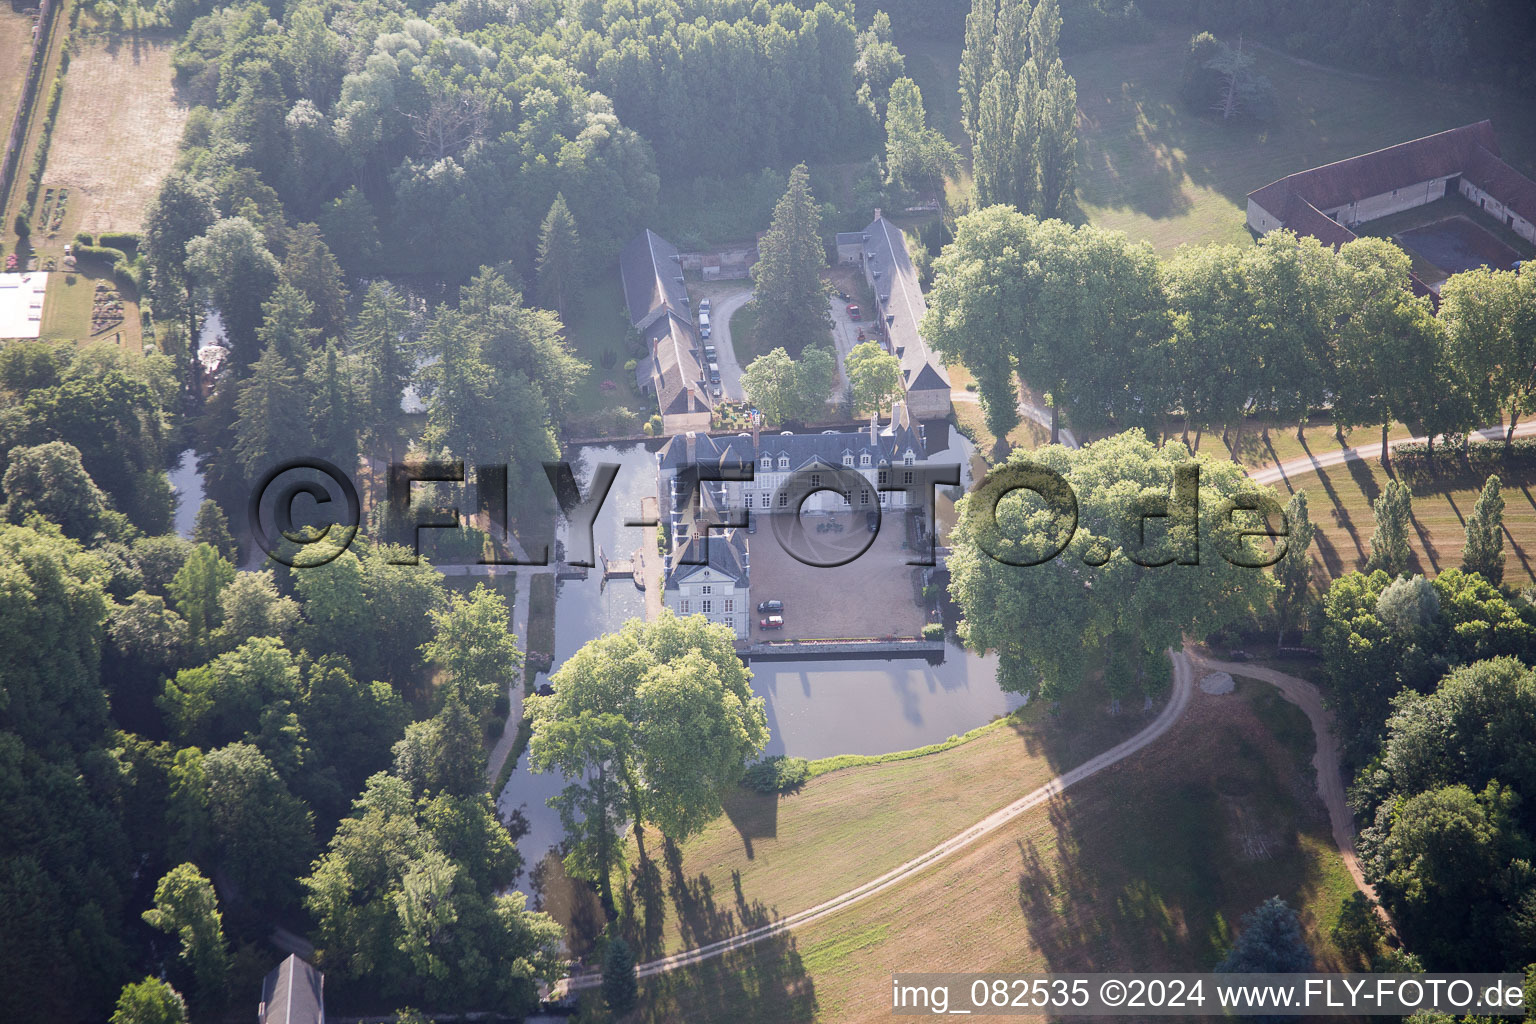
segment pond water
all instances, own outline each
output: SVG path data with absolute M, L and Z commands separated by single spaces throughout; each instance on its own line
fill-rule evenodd
M 924 746 L 967 731 L 1019 706 L 1022 699 L 997 687 L 994 656 L 981 657 L 952 645 L 943 663 L 934 667 L 921 660 L 760 662 L 752 666 L 754 692 L 765 700 L 771 737 L 765 753 L 817 758 L 845 753 L 878 754 Z M 654 542 L 655 527 L 627 527 L 625 519 L 638 519 L 641 499 L 656 492 L 655 456 L 640 445 L 586 447 L 570 456 L 577 479 L 585 489 L 598 463 L 617 463 L 621 469 L 594 527 L 594 542 L 614 558 L 625 558 L 641 543 Z M 555 669 L 589 640 L 645 613 L 642 593 L 628 580 L 610 581 L 605 587 L 595 569 L 586 581 L 561 581 L 556 596 Z M 528 773 L 520 762 L 499 802 L 504 810 L 521 808 L 530 830 L 518 843 L 528 865 L 533 864 L 564 837 L 558 815 L 544 803 L 564 787 L 563 777 Z M 946 448 L 929 454 L 962 464 L 962 487 L 971 485 L 971 444 L 951 428 Z
M 174 519 L 175 530 L 180 536 L 190 539 L 193 533 L 196 515 L 205 495 L 202 475 L 198 469 L 195 450 L 188 449 L 181 452 L 178 462 L 168 473 L 169 480 L 177 496 L 177 503 Z

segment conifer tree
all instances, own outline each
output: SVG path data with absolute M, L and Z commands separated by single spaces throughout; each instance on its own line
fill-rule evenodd
M 820 272 L 826 265 L 826 254 L 820 235 L 820 216 L 810 189 L 808 168 L 802 163 L 792 170 L 785 193 L 776 206 L 771 226 L 759 244 L 759 258 L 751 271 L 755 286 L 755 305 L 759 312 L 758 336 L 779 342 L 794 357 L 810 343 L 824 340 L 831 326 L 830 310 Z
M 556 197 L 541 226 L 537 265 L 538 282 L 541 300 L 547 308 L 553 308 L 565 320 L 569 298 L 578 278 L 580 259 L 580 244 L 575 221 L 562 193 Z

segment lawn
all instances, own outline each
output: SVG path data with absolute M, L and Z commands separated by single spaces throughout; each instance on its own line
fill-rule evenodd
M 1311 772 L 1312 738 L 1301 712 L 1259 683 L 1240 681 L 1235 697 L 1196 696 L 1182 722 L 1165 739 L 951 857 L 932 870 L 830 918 L 743 952 L 645 982 L 650 1021 L 885 1021 L 890 1015 L 889 977 L 895 971 L 1207 971 L 1222 955 L 1241 916 L 1271 895 L 1279 895 L 1299 910 L 1308 940 L 1323 969 L 1343 968 L 1327 934 L 1353 885 L 1334 847 Z M 729 895 L 746 921 L 765 920 L 781 909 L 754 902 L 744 884 Z M 924 827 L 925 806 L 911 806 L 908 827 Z M 821 864 L 807 857 L 801 871 L 818 872 Z
M 759 343 L 755 333 L 760 312 L 753 301 L 742 306 L 731 316 L 728 327 L 732 345 L 738 364 L 744 369 L 758 356 L 765 353 L 768 349 L 759 350 Z
M 1247 243 L 1245 194 L 1287 174 L 1490 117 L 1494 122 L 1505 158 L 1529 174 L 1536 169 L 1536 124 L 1529 116 L 1527 99 L 1476 88 L 1449 90 L 1432 78 L 1389 80 L 1353 75 L 1299 62 L 1267 49 L 1257 50 L 1256 70 L 1275 84 L 1278 114 L 1273 122 L 1261 126 L 1222 125 L 1212 117 L 1190 111 L 1177 99 L 1178 83 L 1191 28 L 1149 29 L 1145 41 L 1065 53 L 1064 63 L 1077 82 L 1079 121 L 1078 200 L 1089 221 L 1149 241 L 1161 252 L 1185 243 L 1215 242 Z M 962 143 L 956 89 L 959 42 L 900 39 L 910 72 L 922 89 L 930 120 L 957 144 Z M 1247 49 L 1266 41 L 1249 36 Z
M 637 418 L 632 427 L 621 432 L 634 433 L 639 430 L 639 422 L 656 411 L 652 400 L 641 397 L 634 388 L 633 373 L 625 369 L 626 362 L 637 357 L 637 351 L 629 347 L 629 322 L 625 312 L 621 285 L 617 274 L 600 274 L 597 281 L 583 288 L 568 305 L 566 337 L 578 356 L 589 364 L 590 369 L 578 388 L 569 416 L 580 425 L 597 427 L 600 434 L 613 428 L 615 410 L 627 410 Z M 604 389 L 605 381 L 613 386 Z
M 1296 490 L 1307 491 L 1311 518 L 1317 529 L 1314 557 L 1330 578 L 1364 567 L 1374 526 L 1371 505 L 1389 479 L 1387 471 L 1376 461 L 1350 463 L 1298 476 L 1276 486 L 1283 496 Z M 1459 566 L 1464 545 L 1465 517 L 1470 514 L 1483 485 L 1483 480 L 1466 474 L 1428 480 L 1411 480 L 1413 495 L 1412 571 L 1431 575 Z M 1506 505 L 1504 516 L 1505 583 L 1518 587 L 1536 579 L 1536 502 L 1536 471 L 1519 469 L 1500 473 Z
M 92 313 L 97 282 L 104 282 L 110 290 L 119 288 L 111 273 L 97 261 L 87 261 L 87 265 L 74 272 L 55 272 L 49 274 L 40 336 L 46 340 L 75 342 L 81 344 L 109 340 L 126 351 L 138 355 L 142 350 L 142 332 L 139 307 L 131 293 L 123 293 L 123 322 L 98 334 L 92 334 Z
M 30 55 L 34 17 L 23 14 L 8 5 L 0 9 L 0 52 L 13 55 L 0 70 L 0 121 L 8 132 L 24 85 L 29 64 L 26 57 Z
M 174 162 L 187 111 L 174 95 L 170 41 L 122 39 L 90 42 L 72 56 L 65 80 L 62 103 L 51 143 L 43 186 L 70 188 L 70 209 L 54 240 L 34 239 L 41 253 L 59 248 L 77 232 L 136 231 L 142 229 L 144 213 L 160 182 Z

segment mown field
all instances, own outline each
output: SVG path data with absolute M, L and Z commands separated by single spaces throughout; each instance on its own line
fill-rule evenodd
M 145 208 L 172 165 L 187 111 L 175 98 L 172 79 L 171 42 L 126 39 L 110 42 L 92 41 L 71 57 L 43 186 L 70 189 L 70 210 L 57 236 L 59 246 L 81 230 L 96 235 L 105 230 L 136 231 L 142 227 Z
M 1303 715 L 1267 687 L 1244 680 L 1233 697 L 1196 696 L 1184 719 L 1159 742 L 914 879 L 833 917 L 746 951 L 644 982 L 649 1021 L 869 1021 L 890 1019 L 890 975 L 897 971 L 1193 970 L 1210 968 L 1222 955 L 1241 916 L 1272 894 L 1286 899 L 1300 912 L 1310 945 L 1324 970 L 1345 968 L 1327 935 L 1353 885 L 1334 847 L 1309 764 L 1314 745 Z M 735 903 L 750 923 L 770 919 L 784 909 L 743 899 L 745 888 L 715 896 Z M 953 791 L 943 773 L 929 771 L 927 786 Z M 911 827 L 921 827 L 922 809 L 911 808 Z
M 960 746 L 927 756 L 839 770 L 810 780 L 800 791 L 785 795 L 732 791 L 722 817 L 677 849 L 664 851 L 659 833 L 647 832 L 647 852 L 658 863 L 649 902 L 639 903 L 637 936 L 649 956 L 688 948 L 741 931 L 759 912 L 779 916 L 800 911 L 888 871 L 1143 727 L 1155 712 L 1107 716 L 1103 701 L 1085 694 L 1070 699 L 1054 717 L 1041 703 L 1025 709 L 1016 717 L 997 722 Z M 632 844 L 626 858 L 633 868 L 639 861 Z
M 28 67 L 34 18 L 10 7 L 0 8 L 0 53 L 8 54 L 8 58 L 0 69 L 0 134 L 9 132 L 25 80 Z

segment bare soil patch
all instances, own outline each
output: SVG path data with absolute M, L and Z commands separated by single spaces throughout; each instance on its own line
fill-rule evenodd
M 66 229 L 96 234 L 106 230 L 134 231 L 141 230 L 145 209 L 159 183 L 172 166 L 187 112 L 174 95 L 171 62 L 172 44 L 167 41 L 93 43 L 72 57 L 65 82 L 62 104 L 51 145 L 44 186 L 69 186 L 75 210 Z

